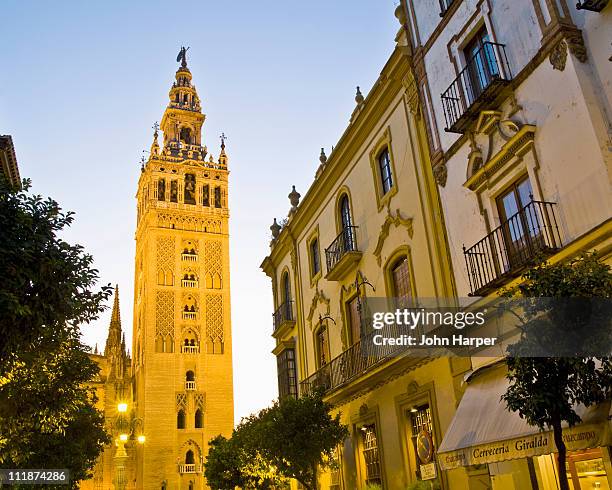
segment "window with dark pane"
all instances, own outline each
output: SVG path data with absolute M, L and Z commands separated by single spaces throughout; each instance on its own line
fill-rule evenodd
M 392 174 L 390 157 L 388 148 L 386 148 L 379 154 L 378 161 L 381 181 L 382 187 L 382 194 L 385 195 L 393 186 L 393 178 Z
M 366 485 L 382 485 L 382 478 L 380 456 L 375 425 L 373 424 L 362 427 L 363 449 L 363 454 L 365 465 L 365 480 Z
M 347 318 L 349 325 L 350 340 L 351 344 L 355 343 L 360 340 L 361 334 L 361 325 L 359 308 L 358 297 L 356 296 L 347 303 Z
M 215 206 L 216 208 L 220 208 L 222 207 L 221 198 L 221 188 L 217 186 L 214 190 L 214 200 Z
M 412 294 L 410 276 L 410 270 L 407 256 L 403 256 L 395 262 L 391 269 L 391 276 L 393 288 L 393 294 L 395 298 L 397 308 L 406 308 L 410 306 Z
M 165 179 L 159 179 L 158 184 L 158 200 L 160 201 L 164 201 L 165 199 Z
M 314 238 L 310 244 L 311 268 L 311 276 L 313 277 L 320 272 L 320 261 L 319 248 L 318 239 Z
M 295 359 L 295 353 L 294 349 L 285 349 L 277 358 L 277 369 L 279 389 L 279 393 L 280 397 L 290 396 L 297 397 L 297 375 Z
M 316 334 L 317 345 L 318 367 L 324 366 L 330 361 L 329 340 L 327 325 L 321 325 Z
M 208 207 L 210 206 L 210 189 L 208 184 L 203 186 L 202 191 L 202 205 Z

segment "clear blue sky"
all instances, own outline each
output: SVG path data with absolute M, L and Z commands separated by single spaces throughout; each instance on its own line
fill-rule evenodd
M 177 64 L 174 60 L 181 45 L 191 46 L 189 64 L 207 117 L 203 139 L 213 154 L 218 155 L 219 133 L 226 132 L 230 174 L 232 308 L 236 420 L 267 405 L 277 395 L 276 364 L 273 355 L 271 285 L 258 266 L 269 251 L 269 227 L 273 217 L 284 218 L 290 206 L 287 197 L 293 183 L 303 195 L 313 179 L 321 146 L 329 152 L 344 130 L 353 109 L 356 84 L 367 94 L 391 52 L 399 25 L 394 16 L 395 0 L 227 1 L 55 1 L 3 0 L 0 36 L 0 134 L 12 134 L 22 176 L 32 178 L 34 192 L 53 197 L 66 209 L 76 211 L 76 221 L 65 238 L 83 245 L 94 257 L 103 282 L 120 284 L 123 329 L 131 346 L 136 188 L 142 150 L 150 148 L 153 122 L 161 119 Z M 83 327 L 85 341 L 103 346 L 110 314 L 108 310 L 97 323 Z

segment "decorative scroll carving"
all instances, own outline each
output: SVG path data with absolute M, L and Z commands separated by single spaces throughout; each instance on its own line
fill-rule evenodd
M 568 47 L 566 42 L 563 38 L 559 43 L 557 43 L 550 53 L 549 60 L 554 69 L 561 71 L 565 69 L 567 58 L 567 53 Z
M 446 163 L 442 161 L 433 168 L 433 172 L 436 183 L 442 187 L 445 187 L 447 180 L 447 168 Z
M 373 253 L 376 256 L 378 265 L 380 266 L 382 261 L 381 255 L 383 246 L 386 239 L 389 235 L 391 225 L 397 227 L 401 225 L 406 228 L 409 236 L 411 239 L 413 236 L 413 218 L 403 218 L 398 208 L 395 215 L 395 217 L 388 207 L 387 211 L 388 214 L 381 228 L 375 249 Z
M 221 220 L 211 219 L 204 219 L 191 216 L 176 215 L 169 213 L 158 213 L 158 226 L 162 228 L 193 231 L 212 233 L 218 234 L 222 233 L 222 225 Z
M 330 299 L 325 295 L 323 291 L 319 290 L 317 286 L 311 304 L 307 320 L 312 331 L 312 319 L 317 308 L 319 304 L 323 304 L 325 309 L 325 314 L 329 314 L 330 310 Z

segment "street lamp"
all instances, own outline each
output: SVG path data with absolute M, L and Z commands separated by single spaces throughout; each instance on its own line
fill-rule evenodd
M 137 438 L 137 439 L 140 444 L 144 444 L 146 440 L 146 439 L 145 435 L 139 435 Z
M 117 407 L 118 412 L 123 413 L 127 412 L 128 407 L 127 403 L 121 402 L 123 403 L 119 403 Z
M 123 433 L 119 435 L 119 437 L 120 441 L 125 442 L 128 440 L 128 434 Z

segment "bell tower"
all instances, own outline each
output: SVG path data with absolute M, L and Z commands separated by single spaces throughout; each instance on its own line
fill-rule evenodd
M 142 425 L 147 442 L 137 447 L 135 488 L 158 489 L 207 489 L 202 465 L 207 453 L 209 440 L 219 434 L 229 436 L 233 428 L 233 400 L 228 229 L 228 162 L 223 138 L 216 160 L 202 143 L 202 129 L 205 118 L 186 58 L 186 49 L 182 48 L 176 61 L 181 61 L 169 94 L 169 101 L 159 126 L 155 124 L 149 159 L 143 165 L 138 183 L 133 338 L 134 398 L 135 416 Z M 159 141 L 159 129 L 163 132 L 163 142 Z

